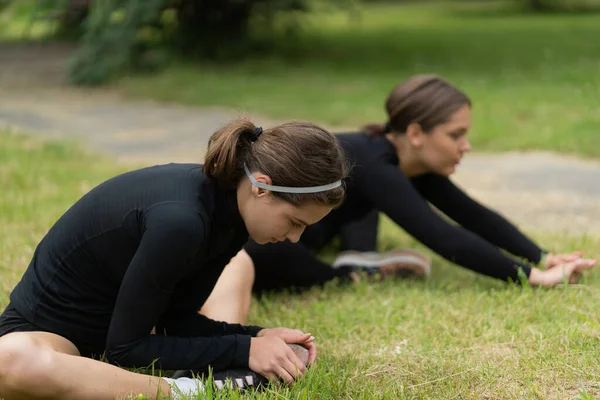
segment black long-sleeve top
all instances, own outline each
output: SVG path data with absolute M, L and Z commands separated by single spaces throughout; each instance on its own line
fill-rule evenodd
M 531 269 L 525 260 L 538 264 L 543 251 L 506 219 L 472 199 L 446 177 L 430 173 L 409 178 L 399 169 L 399 160 L 394 147 L 385 137 L 371 137 L 361 133 L 337 135 L 354 166 L 347 182 L 347 193 L 345 202 L 324 219 L 324 223 L 343 224 L 359 218 L 372 209 L 377 209 L 385 214 L 409 234 L 428 247 L 448 260 L 479 273 L 504 280 L 519 281 L 519 268 L 529 277 Z M 456 225 L 445 219 L 430 206 L 429 202 L 457 223 Z M 523 261 L 505 255 L 500 249 L 505 250 Z
M 56 222 L 38 245 L 28 268 L 10 296 L 11 303 L 27 320 L 41 328 L 61 335 L 99 353 L 105 352 L 109 361 L 127 367 L 147 367 L 155 360 L 160 369 L 204 369 L 209 365 L 216 369 L 248 365 L 250 339 L 262 328 L 213 321 L 197 313 L 211 292 L 224 267 L 248 239 L 247 231 L 238 210 L 235 190 L 223 191 L 203 175 L 201 164 L 170 164 L 151 167 L 122 174 L 101 184 L 82 197 Z M 154 326 L 158 334 L 149 334 Z

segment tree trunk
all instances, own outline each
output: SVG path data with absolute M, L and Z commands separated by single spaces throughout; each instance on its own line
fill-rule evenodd
M 176 42 L 184 53 L 201 55 L 211 57 L 217 56 L 219 47 L 237 43 L 244 39 L 246 35 L 252 6 L 250 1 L 243 2 L 226 0 L 216 1 L 189 0 L 184 2 L 178 12 L 178 25 Z

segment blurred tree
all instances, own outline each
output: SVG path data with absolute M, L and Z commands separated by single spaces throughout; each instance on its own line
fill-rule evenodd
M 71 83 L 83 85 L 95 85 L 103 83 L 114 74 L 131 66 L 135 63 L 139 32 L 144 26 L 154 24 L 158 18 L 166 0 L 95 0 L 89 3 L 89 9 L 83 22 L 83 35 L 80 40 L 81 46 L 69 63 L 69 78 Z
M 256 37 L 252 32 L 258 32 L 263 39 L 267 32 L 278 30 L 293 31 L 299 27 L 298 20 L 302 15 L 326 4 L 337 6 L 356 4 L 357 0 L 118 0 L 69 0 L 61 19 L 59 32 L 67 36 L 77 36 L 82 45 L 70 64 L 70 79 L 73 84 L 96 85 L 106 81 L 112 75 L 130 67 L 154 67 L 168 59 L 168 53 L 192 57 L 202 57 L 217 58 L 229 56 L 241 56 L 246 51 L 251 51 Z

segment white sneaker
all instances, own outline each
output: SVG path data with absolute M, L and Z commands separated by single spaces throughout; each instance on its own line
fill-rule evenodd
M 400 249 L 382 253 L 372 252 L 347 251 L 340 253 L 334 261 L 332 267 L 337 268 L 344 266 L 353 268 L 354 271 L 359 272 L 363 271 L 370 275 L 378 274 L 383 278 L 391 277 L 418 278 L 423 278 L 430 275 L 431 269 L 431 262 L 429 258 L 423 254 L 413 249 Z

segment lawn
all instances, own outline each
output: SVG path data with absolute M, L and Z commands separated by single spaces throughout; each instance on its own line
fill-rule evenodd
M 370 7 L 352 19 L 342 13 L 313 16 L 307 30 L 296 40 L 276 40 L 277 53 L 263 53 L 228 64 L 176 62 L 158 75 L 125 77 L 111 83 L 111 87 L 130 96 L 193 105 L 216 105 L 259 114 L 278 120 L 294 118 L 310 119 L 342 129 L 384 119 L 383 102 L 392 85 L 414 73 L 439 73 L 464 89 L 474 101 L 474 123 L 471 138 L 476 150 L 491 151 L 544 149 L 600 158 L 600 114 L 597 107 L 600 96 L 600 56 L 598 15 L 530 15 L 511 12 L 501 2 L 483 4 L 433 3 Z M 253 303 L 250 324 L 297 327 L 313 333 L 320 347 L 319 361 L 303 381 L 291 388 L 277 387 L 250 398 L 309 399 L 600 399 L 600 316 L 600 274 L 597 270 L 581 284 L 551 290 L 513 287 L 466 271 L 434 256 L 433 274 L 427 281 L 365 282 L 350 286 L 331 285 L 299 295 L 269 295 Z M 56 219 L 80 196 L 105 179 L 123 171 L 125 167 L 69 143 L 47 142 L 0 130 L 0 310 L 8 303 L 8 294 L 28 264 L 37 243 Z M 528 232 L 545 247 L 561 251 L 580 249 L 596 257 L 600 237 L 572 237 L 541 232 Z M 381 249 L 403 246 L 423 248 L 385 220 L 382 229 Z M 20 21 L 0 33 L 15 36 L 25 26 Z M 34 37 L 45 32 L 39 25 L 34 28 Z
M 320 346 L 319 362 L 303 381 L 291 388 L 274 387 L 253 398 L 328 399 L 420 399 L 424 398 L 509 399 L 537 398 L 542 399 L 588 398 L 599 394 L 600 365 L 598 361 L 600 322 L 597 312 L 600 295 L 600 277 L 597 273 L 586 279 L 584 284 L 549 290 L 513 287 L 482 277 L 434 258 L 434 272 L 428 281 L 366 282 L 350 286 L 334 284 L 299 295 L 269 295 L 253 303 L 250 324 L 297 327 L 313 333 Z M 2 131 L 0 153 L 0 251 L 0 309 L 8 303 L 8 294 L 26 267 L 37 243 L 55 220 L 84 193 L 105 179 L 124 170 L 109 159 L 91 154 L 68 143 L 48 142 Z M 600 237 L 575 238 L 530 232 L 546 246 L 560 250 L 581 249 L 592 254 L 600 245 Z M 385 249 L 398 246 L 419 246 L 385 220 L 383 224 L 381 246 Z
M 304 33 L 296 40 L 273 38 L 275 52 L 263 52 L 226 64 L 176 62 L 158 75 L 126 77 L 113 84 L 115 88 L 132 96 L 193 105 L 219 105 L 231 109 L 261 114 L 277 119 L 307 119 L 344 129 L 356 129 L 364 123 L 385 120 L 383 103 L 394 84 L 415 73 L 437 73 L 463 88 L 472 97 L 474 105 L 474 124 L 471 135 L 476 150 L 491 151 L 539 149 L 564 152 L 591 157 L 600 157 L 600 114 L 598 110 L 600 87 L 600 50 L 596 38 L 600 37 L 600 26 L 597 15 L 546 15 L 518 14 L 499 2 L 461 3 L 444 2 L 403 5 L 370 6 L 352 18 L 343 13 L 318 14 L 309 20 Z

